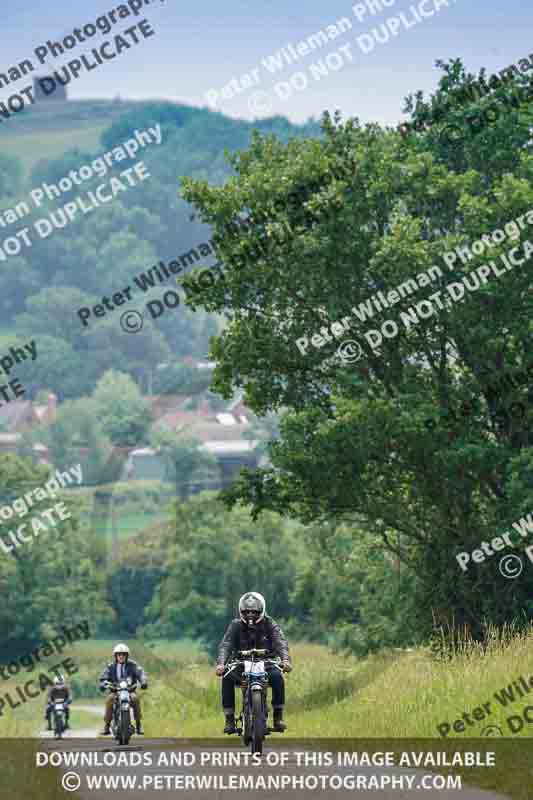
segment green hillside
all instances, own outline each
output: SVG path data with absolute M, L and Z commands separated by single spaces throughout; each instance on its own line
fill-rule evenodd
M 100 137 L 103 131 L 122 115 L 137 108 L 140 103 L 100 100 L 45 103 L 36 104 L 8 120 L 0 129 L 0 152 L 21 159 L 26 175 L 35 163 L 42 159 L 54 159 L 61 158 L 67 149 L 76 147 L 86 152 L 97 152 L 100 148 Z

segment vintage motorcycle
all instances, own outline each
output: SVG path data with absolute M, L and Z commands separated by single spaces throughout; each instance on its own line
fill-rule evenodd
M 65 730 L 66 718 L 64 701 L 55 701 L 53 705 L 53 729 L 55 738 L 61 739 Z
M 251 753 L 262 754 L 264 739 L 274 730 L 267 725 L 269 711 L 267 700 L 267 689 L 269 682 L 266 664 L 282 671 L 279 665 L 279 659 L 260 659 L 269 651 L 262 649 L 239 650 L 240 657 L 228 663 L 224 677 L 239 667 L 243 668 L 241 681 L 242 697 L 242 710 L 237 719 L 236 733 L 242 736 L 243 742 L 246 747 L 250 745 Z
M 127 745 L 135 729 L 132 723 L 132 714 L 133 710 L 129 695 L 137 689 L 137 684 L 129 676 L 126 680 L 122 680 L 117 684 L 109 682 L 104 684 L 114 695 L 111 727 L 113 736 L 120 745 Z

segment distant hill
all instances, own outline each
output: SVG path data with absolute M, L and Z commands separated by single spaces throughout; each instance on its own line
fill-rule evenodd
M 36 162 L 43 158 L 52 159 L 60 158 L 69 148 L 77 147 L 86 152 L 95 152 L 100 150 L 100 134 L 121 116 L 137 109 L 143 105 L 143 101 L 126 101 L 89 100 L 78 101 L 38 103 L 2 122 L 0 126 L 0 149 L 3 153 L 20 158 L 27 174 Z
M 183 109 L 185 119 L 217 117 L 227 119 L 227 128 L 251 128 L 250 122 L 230 119 L 219 113 L 167 101 L 140 101 L 95 99 L 76 101 L 38 103 L 14 115 L 0 124 L 0 152 L 20 158 L 26 175 L 40 159 L 60 159 L 67 150 L 76 147 L 85 152 L 95 153 L 101 150 L 100 135 L 120 118 L 135 112 L 141 115 L 143 108 L 160 102 Z M 282 116 L 256 121 L 253 126 L 266 132 L 275 132 L 283 139 L 292 134 L 315 136 L 320 134 L 318 123 L 311 121 L 303 125 L 293 125 Z
M 184 175 L 219 185 L 231 176 L 233 168 L 224 153 L 248 149 L 254 129 L 285 142 L 291 138 L 321 136 L 321 128 L 315 121 L 296 126 L 280 115 L 252 123 L 203 108 L 160 100 L 131 102 L 94 100 L 84 101 L 42 102 L 0 123 L 0 210 L 12 209 L 17 201 L 28 201 L 30 191 L 44 183 L 57 186 L 65 176 L 132 137 L 134 131 L 158 127 L 160 134 L 136 156 L 145 166 L 149 177 L 104 206 L 91 203 L 89 193 L 131 164 L 131 160 L 115 163 L 110 171 L 102 162 L 89 178 L 36 206 L 33 202 L 17 226 L 30 228 L 30 246 L 0 265 L 3 292 L 0 298 L 0 344 L 7 345 L 14 337 L 39 338 L 39 361 L 19 373 L 29 397 L 44 388 L 54 392 L 61 400 L 90 394 L 102 374 L 112 366 L 130 374 L 143 388 L 153 384 L 151 373 L 154 364 L 170 364 L 183 357 L 206 359 L 210 338 L 222 329 L 223 317 L 181 305 L 178 311 L 150 318 L 141 337 L 125 337 L 117 313 L 96 321 L 83 331 L 75 309 L 95 306 L 99 299 L 133 284 L 134 275 L 192 251 L 186 263 L 196 265 L 200 255 L 193 249 L 210 239 L 210 228 L 191 214 L 192 209 L 179 194 Z M 150 313 L 147 303 L 162 298 L 162 287 L 156 284 L 145 294 L 130 299 L 145 315 Z M 89 212 L 78 213 L 72 222 L 66 224 L 62 205 L 80 198 Z M 38 216 L 56 227 L 44 237 L 34 226 Z M 181 382 L 179 371 L 164 376 L 165 392 Z M 12 235 L 17 229 L 15 221 L 7 218 L 5 228 Z

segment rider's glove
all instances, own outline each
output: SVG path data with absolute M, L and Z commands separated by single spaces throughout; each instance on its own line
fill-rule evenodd
M 146 683 L 141 683 L 141 689 L 143 690 L 147 690 L 148 686 L 149 685 L 145 682 Z
M 292 664 L 288 661 L 283 661 L 282 664 L 282 668 L 283 672 L 287 672 L 288 673 L 292 671 Z
M 225 669 L 224 665 L 217 665 L 216 670 L 216 674 L 219 678 L 220 677 L 224 674 Z

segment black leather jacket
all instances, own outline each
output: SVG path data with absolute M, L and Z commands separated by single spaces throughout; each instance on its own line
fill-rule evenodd
M 55 686 L 51 687 L 48 692 L 47 699 L 48 704 L 52 704 L 56 701 L 64 700 L 68 705 L 72 701 L 72 697 L 70 689 L 67 683 L 62 688 Z
M 228 626 L 219 647 L 217 665 L 224 665 L 239 650 L 245 650 L 255 648 L 268 650 L 270 656 L 280 656 L 282 660 L 290 662 L 288 643 L 280 626 L 270 617 L 265 615 L 264 619 L 259 623 L 253 626 L 248 626 L 239 618 L 232 621 Z

